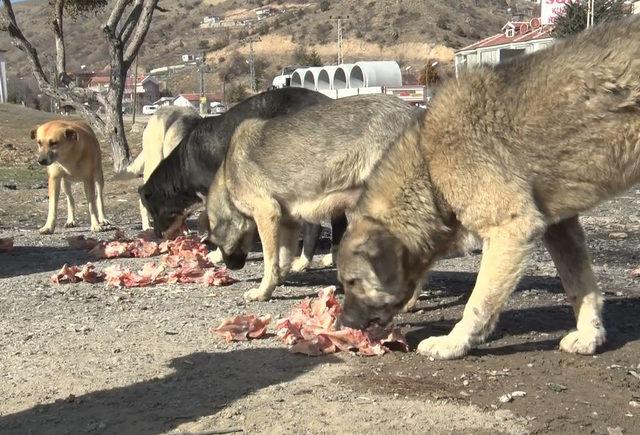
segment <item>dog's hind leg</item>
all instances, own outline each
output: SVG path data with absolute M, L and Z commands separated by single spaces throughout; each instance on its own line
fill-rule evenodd
M 281 211 L 278 203 L 272 200 L 268 200 L 260 203 L 258 208 L 253 216 L 261 240 L 263 252 L 264 274 L 259 287 L 245 292 L 244 296 L 246 300 L 253 301 L 267 301 L 271 296 L 280 279 L 279 262 L 279 247 L 281 220 Z
M 279 284 L 283 283 L 292 267 L 292 262 L 298 247 L 299 224 L 292 222 L 282 225 L 280 228 L 279 243 L 280 244 L 279 251 Z
M 75 203 L 74 199 L 72 195 L 72 190 L 71 181 L 65 177 L 62 181 L 62 190 L 66 197 L 67 203 L 67 218 L 65 226 L 66 228 L 75 227 L 77 224 L 75 218 Z
M 96 202 L 99 224 L 102 226 L 107 226 L 111 224 L 106 218 L 104 212 L 104 196 L 103 192 L 104 188 L 104 179 L 103 174 L 101 169 L 99 169 L 96 178 L 95 186 L 96 190 Z
M 294 272 L 300 272 L 306 270 L 312 262 L 313 258 L 322 229 L 321 225 L 317 224 L 313 224 L 305 222 L 302 226 L 303 238 L 303 245 L 301 255 L 293 263 L 291 269 Z
M 49 176 L 48 185 L 48 197 L 49 195 L 48 214 L 47 219 L 45 225 L 38 230 L 42 234 L 51 234 L 54 232 L 56 225 L 57 212 L 57 208 L 59 197 L 61 183 L 61 179 L 59 177 L 55 177 Z
M 348 224 L 347 219 L 345 214 L 341 214 L 331 220 L 332 234 L 332 240 L 331 253 L 324 256 L 322 260 L 322 264 L 326 267 L 329 267 L 334 265 L 337 254 L 339 247 L 340 242 L 346 230 Z
M 462 318 L 448 335 L 430 337 L 419 344 L 417 352 L 439 359 L 452 359 L 464 356 L 473 345 L 483 342 L 492 331 L 498 319 L 501 309 L 515 288 L 523 274 L 528 256 L 532 248 L 534 238 L 540 234 L 546 225 L 537 210 L 525 210 L 520 213 L 512 213 L 506 222 L 483 229 L 480 234 L 485 241 L 479 273 L 472 293 L 465 307 Z
M 549 227 L 544 236 L 544 241 L 557 269 L 567 296 L 573 307 L 577 323 L 577 330 L 570 333 L 561 340 L 560 349 L 567 352 L 590 355 L 594 353 L 597 347 L 605 342 L 606 332 L 602 320 L 603 295 L 597 285 L 585 244 L 585 236 L 577 216 L 558 223 Z

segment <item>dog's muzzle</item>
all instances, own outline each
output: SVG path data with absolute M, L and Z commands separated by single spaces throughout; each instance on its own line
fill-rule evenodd
M 228 255 L 223 252 L 223 258 L 224 262 L 228 269 L 233 270 L 238 270 L 243 268 L 246 264 L 247 254 L 240 252 L 235 252 Z

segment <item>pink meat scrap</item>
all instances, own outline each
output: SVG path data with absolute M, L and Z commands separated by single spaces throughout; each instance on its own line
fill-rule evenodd
M 231 319 L 224 320 L 219 327 L 210 331 L 224 337 L 227 342 L 236 341 L 245 341 L 249 339 L 255 339 L 263 337 L 266 333 L 267 327 L 271 320 L 271 316 L 267 315 L 262 317 L 250 314 L 252 315 L 243 315 L 237 316 Z
M 203 283 L 208 285 L 221 286 L 228 285 L 237 282 L 228 273 L 226 268 L 215 268 L 203 269 L 197 261 L 193 261 L 189 262 L 184 262 L 180 264 L 179 268 L 169 274 L 167 278 L 167 282 L 172 283 L 180 282 L 181 283 Z
M 162 261 L 170 267 L 177 267 L 182 263 L 197 262 L 200 267 L 208 267 L 214 265 L 206 258 L 209 252 L 207 247 L 196 237 L 180 236 L 175 239 L 162 242 L 159 246 L 159 251 L 163 254 Z
M 142 269 L 137 274 L 126 268 L 122 268 L 118 265 L 111 266 L 105 269 L 105 279 L 108 286 L 123 287 L 142 287 L 154 284 L 166 282 L 166 278 L 162 275 L 164 271 L 164 267 L 151 262 L 144 264 Z
M 8 253 L 12 251 L 14 247 L 14 242 L 13 238 L 0 238 L 0 253 Z
M 630 277 L 632 278 L 636 278 L 640 277 L 640 267 L 637 267 L 629 272 Z
M 381 355 L 389 351 L 391 347 L 398 347 L 405 351 L 409 350 L 408 345 L 398 328 L 383 331 L 361 330 L 349 328 L 336 329 L 336 322 L 342 311 L 339 301 L 335 298 L 335 287 L 329 287 L 319 291 L 317 299 L 313 300 L 307 299 L 293 309 L 289 317 L 280 321 L 277 325 L 278 335 L 286 344 L 290 345 L 293 352 L 315 356 L 333 353 L 339 351 L 355 351 L 364 356 Z
M 114 240 L 107 242 L 101 241 L 92 249 L 88 252 L 100 258 L 115 258 L 124 257 L 147 258 L 158 255 L 160 251 L 158 243 L 153 241 L 149 241 L 142 239 L 137 239 L 133 240 Z
M 70 247 L 74 249 L 83 250 L 90 250 L 94 248 L 100 242 L 94 238 L 87 238 L 83 235 L 73 237 L 67 237 L 66 239 Z
M 140 287 L 165 283 L 201 283 L 210 286 L 222 286 L 231 284 L 235 281 L 224 268 L 217 268 L 203 269 L 196 263 L 182 264 L 179 268 L 168 273 L 165 272 L 165 265 L 149 262 L 144 265 L 141 271 L 135 273 L 128 269 L 124 269 L 117 265 L 112 266 L 105 269 L 107 285 L 118 287 Z
M 85 282 L 90 283 L 95 283 L 104 278 L 104 274 L 100 273 L 95 270 L 95 266 L 91 263 L 88 263 L 82 266 L 69 266 L 65 263 L 57 273 L 51 276 L 51 281 L 56 284 Z

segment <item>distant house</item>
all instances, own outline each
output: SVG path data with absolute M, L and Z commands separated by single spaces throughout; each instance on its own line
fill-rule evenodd
M 201 98 L 199 93 L 184 93 L 186 94 L 181 94 L 173 100 L 173 105 L 183 107 L 190 107 L 199 110 L 200 106 L 200 98 Z M 205 96 L 207 100 L 207 106 L 210 107 L 212 103 L 219 103 L 222 101 L 222 97 L 219 95 L 211 93 L 207 93 Z
M 195 56 L 192 54 L 183 54 L 181 57 L 182 62 L 191 62 L 195 60 Z
M 132 108 L 134 101 L 134 95 L 137 95 L 137 107 L 139 110 L 142 106 L 151 104 L 160 98 L 160 84 L 153 76 L 139 76 L 136 84 L 133 76 L 126 79 L 122 105 L 126 108 Z M 108 91 L 110 83 L 110 76 L 97 75 L 91 78 L 87 87 L 96 92 L 102 93 Z
M 210 16 L 207 16 L 203 18 L 203 23 L 207 24 L 214 23 L 220 23 L 222 20 L 223 19 L 219 16 L 214 15 Z
M 153 102 L 152 104 L 155 105 L 162 107 L 163 106 L 171 106 L 175 99 L 175 97 L 163 97 Z
M 269 17 L 275 14 L 276 10 L 273 8 L 269 6 L 265 6 L 260 8 L 255 9 L 256 16 L 257 20 L 261 20 L 265 18 Z
M 4 54 L 7 50 L 0 49 L 0 103 L 6 103 L 8 98 L 7 93 L 8 92 L 7 87 L 6 68 L 6 64 Z
M 484 39 L 459 50 L 455 54 L 455 64 L 456 78 L 464 69 L 483 64 L 495 65 L 523 54 L 531 53 L 545 48 L 553 44 L 554 40 L 551 34 L 553 29 L 552 25 L 542 25 L 540 18 L 535 18 L 527 22 L 521 21 L 510 21 L 502 27 L 502 32 Z

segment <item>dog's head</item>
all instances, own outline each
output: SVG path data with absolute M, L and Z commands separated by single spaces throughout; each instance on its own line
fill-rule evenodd
M 152 188 L 148 185 L 144 183 L 138 190 L 141 202 L 149 213 L 153 222 L 154 229 L 156 236 L 171 239 L 178 235 L 181 230 L 184 226 L 189 213 L 188 208 L 180 205 L 176 201 L 169 198 L 160 198 L 161 195 L 153 192 Z
M 53 121 L 32 129 L 30 135 L 31 139 L 36 140 L 38 147 L 37 159 L 38 163 L 44 166 L 48 166 L 57 161 L 62 161 L 66 160 L 68 156 L 73 156 L 75 146 L 79 140 L 78 132 L 71 126 L 58 123 Z
M 220 249 L 226 266 L 233 271 L 244 267 L 246 259 L 255 240 L 257 232 L 255 222 L 241 213 L 233 203 L 225 186 L 220 174 L 214 181 L 209 191 L 206 203 L 206 207 L 208 219 L 209 242 L 215 245 Z
M 341 323 L 345 326 L 362 329 L 374 324 L 385 326 L 411 299 L 417 286 L 424 275 L 425 267 L 419 259 L 412 255 L 407 247 L 381 224 L 369 218 L 354 216 L 340 244 L 337 263 L 339 279 L 344 287 L 345 299 Z

